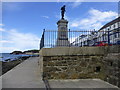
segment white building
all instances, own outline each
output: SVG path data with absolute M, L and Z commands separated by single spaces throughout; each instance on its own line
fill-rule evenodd
M 98 41 L 107 41 L 109 43 L 113 44 L 117 43 L 117 40 L 120 40 L 120 17 L 118 18 L 117 18 L 103 26 L 98 32 L 100 35 L 98 35 Z
M 91 32 L 91 34 L 86 35 L 82 35 L 77 38 L 72 44 L 74 47 L 74 45 L 77 46 L 91 46 L 95 44 L 95 42 L 104 41 L 105 41 L 110 44 L 116 44 L 119 40 L 120 42 L 120 17 L 117 18 L 106 24 L 101 28 L 99 29 L 101 30 Z

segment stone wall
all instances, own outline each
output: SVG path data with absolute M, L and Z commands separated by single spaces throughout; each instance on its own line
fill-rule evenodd
M 104 58 L 105 64 L 104 65 L 106 66 L 106 70 L 105 70 L 107 73 L 106 81 L 110 83 L 119 87 L 120 87 L 120 53 L 110 53 Z
M 103 59 L 105 63 L 104 63 L 106 70 L 105 70 L 107 75 L 106 80 L 108 82 L 119 87 L 120 87 L 120 45 L 116 46 L 109 47 L 107 51 L 108 51 L 106 56 L 104 56 L 104 59 Z
M 40 52 L 41 58 L 42 56 L 43 67 L 42 71 L 43 73 L 43 77 L 49 79 L 80 79 L 95 78 L 99 78 L 108 82 L 112 84 L 120 87 L 120 53 L 120 46 L 112 46 L 108 47 L 66 47 L 48 48 L 43 48 Z
M 105 71 L 104 62 L 102 61 L 103 57 L 104 56 L 46 56 L 45 58 L 44 56 L 43 63 L 43 70 L 45 78 L 50 79 L 79 79 L 94 78 L 99 78 L 104 80 L 106 76 Z

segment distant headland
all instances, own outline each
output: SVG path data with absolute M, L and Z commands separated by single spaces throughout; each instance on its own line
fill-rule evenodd
M 39 50 L 33 49 L 35 50 L 29 50 L 21 52 L 23 51 L 14 51 L 9 54 L 15 54 L 16 55 L 21 54 L 34 55 L 38 55 L 39 54 Z

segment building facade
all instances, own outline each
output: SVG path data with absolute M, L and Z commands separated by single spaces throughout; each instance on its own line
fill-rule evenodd
M 94 46 L 96 42 L 105 41 L 109 44 L 120 44 L 117 42 L 120 42 L 120 17 L 117 18 L 106 24 L 101 28 L 97 31 L 90 31 L 90 33 L 86 35 L 81 35 L 77 38 L 75 40 L 71 45 L 74 46 Z

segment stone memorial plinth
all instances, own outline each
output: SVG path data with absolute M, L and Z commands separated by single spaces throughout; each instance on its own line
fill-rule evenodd
M 68 40 L 68 28 L 67 27 L 68 21 L 64 19 L 62 19 L 57 22 L 58 27 L 58 31 L 57 40 L 56 46 L 69 46 L 70 44 L 70 42 Z

